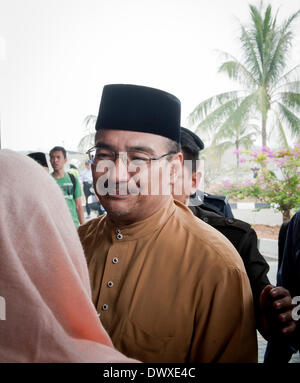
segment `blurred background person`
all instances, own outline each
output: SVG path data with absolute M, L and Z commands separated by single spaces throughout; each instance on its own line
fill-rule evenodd
M 87 218 L 90 218 L 91 209 L 90 208 L 88 200 L 88 197 L 91 196 L 95 195 L 93 191 L 93 180 L 91 166 L 91 160 L 87 160 L 85 163 L 85 168 L 80 174 L 80 181 L 82 182 L 83 186 L 83 191 L 85 196 L 86 204 L 86 208 Z
M 79 180 L 80 175 L 79 177 L 79 172 L 77 167 L 73 164 L 71 162 L 70 167 L 70 169 L 68 173 L 71 174 L 72 174 L 78 178 Z
M 66 150 L 62 147 L 56 146 L 51 149 L 49 154 L 50 158 L 50 162 L 53 169 L 53 171 L 51 174 L 63 192 L 66 201 L 69 207 L 75 226 L 78 227 L 79 225 L 84 223 L 84 213 L 81 200 L 82 193 L 80 184 L 78 178 L 72 174 L 65 172 L 64 168 L 67 160 Z

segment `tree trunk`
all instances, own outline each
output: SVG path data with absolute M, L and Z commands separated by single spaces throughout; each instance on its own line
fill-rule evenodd
M 264 148 L 267 144 L 267 137 L 266 126 L 267 120 L 263 115 L 262 120 L 262 145 Z
M 290 216 L 290 209 L 287 209 L 283 211 L 282 214 L 283 218 L 283 222 L 289 221 L 291 217 Z
M 240 160 L 239 152 L 238 152 L 237 153 L 237 168 L 239 168 L 239 158 Z M 239 149 L 239 143 L 237 140 L 235 143 L 236 148 L 237 152 Z

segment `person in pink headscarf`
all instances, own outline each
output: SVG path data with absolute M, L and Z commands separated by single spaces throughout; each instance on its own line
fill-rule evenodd
M 69 211 L 61 191 L 56 183 L 44 170 L 41 166 L 31 159 L 8 150 L 0 150 L 0 172 L 1 176 L 0 193 L 0 362 L 87 362 L 112 363 L 137 362 L 115 350 L 109 337 L 102 325 L 91 300 L 90 285 L 87 266 L 81 245 Z

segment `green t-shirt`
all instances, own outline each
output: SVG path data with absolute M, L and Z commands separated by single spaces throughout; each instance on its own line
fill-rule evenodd
M 76 207 L 76 203 L 74 197 L 77 198 L 82 196 L 82 194 L 80 184 L 77 177 L 75 176 L 74 176 L 76 183 L 75 192 L 73 192 L 73 184 L 71 179 L 68 173 L 65 173 L 64 177 L 62 178 L 54 178 L 62 190 L 72 216 L 72 218 L 77 228 L 79 226 L 79 222 Z

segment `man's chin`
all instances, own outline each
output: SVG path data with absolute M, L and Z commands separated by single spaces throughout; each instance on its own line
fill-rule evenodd
M 132 209 L 135 205 L 135 202 L 136 196 L 132 195 L 110 195 L 106 196 L 102 196 L 101 199 L 101 203 L 104 208 L 107 212 L 109 214 L 111 214 L 117 216 L 123 216 L 128 214 Z

